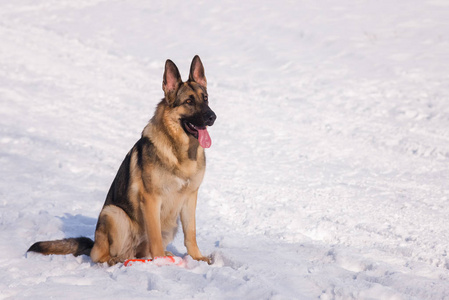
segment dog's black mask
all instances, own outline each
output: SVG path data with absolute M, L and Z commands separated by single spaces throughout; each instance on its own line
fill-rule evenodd
M 186 116 L 181 119 L 181 121 L 184 131 L 189 135 L 195 137 L 203 148 L 209 148 L 211 144 L 211 140 L 206 128 L 206 126 L 212 126 L 216 120 L 216 116 L 214 112 L 206 105 L 205 105 L 201 111 L 191 116 Z

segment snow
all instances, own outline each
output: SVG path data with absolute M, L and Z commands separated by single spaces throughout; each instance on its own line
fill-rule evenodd
M 449 227 L 449 180 L 449 2 L 441 0 L 381 1 L 219 1 L 86 1 L 20 0 L 0 3 L 0 254 L 0 299 L 9 299 L 307 299 L 449 299 Z M 190 61 L 198 53 L 205 66 L 211 106 L 219 118 L 209 130 L 213 146 L 207 150 L 208 165 L 197 208 L 197 238 L 201 251 L 215 258 L 213 266 L 184 257 L 186 267 L 143 264 L 130 267 L 93 264 L 89 257 L 25 255 L 26 249 L 36 241 L 84 235 L 93 238 L 97 217 L 121 161 L 138 138 L 162 96 L 161 81 L 166 58 L 174 60 L 186 80 Z M 180 233 L 168 249 L 179 256 L 187 255 Z

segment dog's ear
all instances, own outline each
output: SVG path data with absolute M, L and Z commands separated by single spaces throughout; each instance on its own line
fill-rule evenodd
M 206 88 L 207 86 L 207 81 L 206 79 L 203 65 L 198 55 L 197 55 L 193 58 L 190 69 L 189 80 L 197 83 Z
M 162 87 L 165 94 L 166 101 L 170 104 L 173 103 L 176 97 L 176 93 L 182 81 L 179 71 L 177 67 L 172 61 L 168 59 L 165 65 L 165 69 L 163 77 L 163 82 Z

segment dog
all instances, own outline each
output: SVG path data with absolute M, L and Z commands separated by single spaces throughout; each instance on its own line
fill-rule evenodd
M 211 139 L 206 127 L 214 125 L 216 115 L 209 106 L 206 77 L 202 62 L 197 54 L 191 62 L 189 78 L 183 83 L 177 66 L 170 60 L 166 60 L 162 86 L 164 97 L 158 104 L 154 115 L 143 130 L 141 137 L 125 157 L 110 188 L 97 222 L 95 233 L 95 241 L 85 237 L 63 239 L 63 240 L 37 242 L 30 247 L 28 251 L 46 254 L 59 254 L 90 255 L 92 262 L 113 265 L 133 258 L 171 256 L 166 247 L 176 235 L 179 218 L 184 234 L 184 243 L 190 256 L 196 260 L 212 263 L 211 257 L 203 256 L 197 245 L 195 217 L 198 191 L 205 173 L 206 162 L 204 149 L 211 147 Z

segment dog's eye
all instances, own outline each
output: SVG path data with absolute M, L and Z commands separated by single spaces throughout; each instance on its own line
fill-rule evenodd
M 184 102 L 189 105 L 193 105 L 193 101 L 194 100 L 188 99 Z
M 204 95 L 204 101 L 207 102 L 208 102 L 208 96 L 206 95 Z

